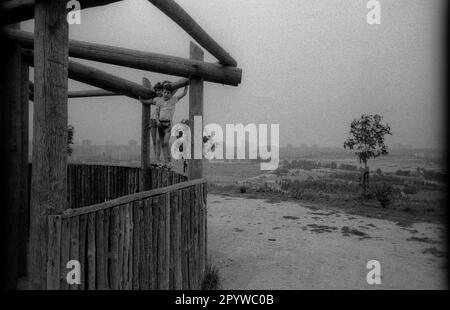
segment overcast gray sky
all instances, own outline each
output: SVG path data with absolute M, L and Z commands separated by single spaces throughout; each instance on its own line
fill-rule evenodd
M 380 0 L 382 11 L 381 25 L 366 24 L 367 0 L 178 0 L 179 4 L 238 61 L 238 66 L 243 69 L 243 82 L 238 88 L 206 83 L 204 100 L 206 123 L 280 123 L 280 145 L 317 144 L 321 146 L 341 146 L 348 133 L 350 121 L 364 113 L 380 113 L 391 126 L 394 134 L 387 142 L 411 144 L 418 147 L 439 147 L 445 134 L 442 124 L 443 106 L 441 100 L 440 69 L 442 64 L 440 27 L 443 14 L 444 0 Z M 82 11 L 82 25 L 70 25 L 70 38 L 184 57 L 188 58 L 190 37 L 178 26 L 146 0 L 126 0 L 109 6 Z M 75 140 L 91 139 L 95 143 L 103 143 L 106 139 L 125 144 L 130 139 L 140 140 L 140 119 L 141 106 L 137 101 L 124 97 L 69 99 L 69 123 L 75 126 Z M 114 66 L 95 63 L 96 67 L 140 83 L 143 76 L 149 77 L 152 82 L 168 78 L 175 82 L 178 78 Z M 175 121 L 188 117 L 188 97 L 178 104 Z M 69 90 L 90 89 L 87 85 L 70 81 Z M 25 30 L 34 30 L 31 21 L 22 24 Z M 206 61 L 215 62 L 214 58 L 206 53 Z

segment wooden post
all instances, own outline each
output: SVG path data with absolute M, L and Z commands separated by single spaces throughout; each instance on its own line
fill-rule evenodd
M 164 195 L 166 196 L 165 203 L 165 227 L 164 225 L 165 233 L 165 270 L 164 285 L 163 289 L 165 290 L 169 290 L 170 288 L 170 267 L 171 269 L 170 262 L 170 236 L 170 232 L 172 228 L 170 224 L 171 223 L 170 218 L 170 200 L 171 192 L 168 192 Z
M 36 289 L 44 289 L 47 282 L 53 283 L 53 279 L 47 279 L 48 276 L 53 277 L 59 275 L 46 272 L 48 232 L 47 218 L 51 215 L 59 214 L 66 208 L 67 196 L 67 114 L 68 62 L 68 25 L 66 19 L 66 2 L 58 0 L 35 0 L 35 27 L 34 56 L 35 60 L 34 113 L 34 136 L 32 166 L 30 225 L 30 276 L 32 287 Z
M 151 105 L 149 104 L 142 103 L 142 110 L 141 133 L 141 167 L 142 171 L 141 176 L 141 191 L 150 190 L 150 175 L 149 171 L 150 161 L 150 119 Z M 151 83 L 145 78 L 143 78 L 143 85 L 145 86 Z
M 28 184 L 29 176 L 28 170 L 29 170 L 28 164 L 29 160 L 28 158 L 29 128 L 29 66 L 25 61 L 21 61 L 21 106 L 20 104 L 21 112 L 21 131 L 22 135 L 21 142 L 21 174 L 22 172 L 21 181 L 21 203 L 19 213 L 19 243 L 20 247 L 19 252 L 19 276 L 25 276 L 27 272 L 26 270 L 27 262 L 27 250 L 29 227 L 29 188 Z
M 2 186 L 1 227 L 2 241 L 1 248 L 3 259 L 1 270 L 2 270 L 2 288 L 13 290 L 17 288 L 18 269 L 19 237 L 19 212 L 22 200 L 21 198 L 22 174 L 22 131 L 21 124 L 22 120 L 21 111 L 21 89 L 20 85 L 21 77 L 21 67 L 20 46 L 0 38 L 1 49 L 0 62 L 1 62 L 0 95 L 1 102 L 0 104 L 1 116 L 0 121 L 2 140 L 2 149 L 1 172 L 4 186 Z
M 48 215 L 48 232 L 47 251 L 46 268 L 47 278 L 46 289 L 51 290 L 58 290 L 60 287 L 60 270 L 61 242 L 61 216 L 57 215 Z
M 188 175 L 190 180 L 202 178 L 203 174 L 203 159 L 194 159 L 196 157 L 203 157 L 202 147 L 204 142 L 198 143 L 197 139 L 203 140 L 203 88 L 204 82 L 203 78 L 192 76 L 190 78 L 189 101 L 189 125 L 191 129 L 191 155 L 193 159 L 190 160 L 188 166 Z M 190 57 L 191 59 L 203 61 L 204 53 L 195 43 L 191 42 L 190 45 Z M 194 124 L 194 120 L 195 116 L 201 116 L 202 120 L 201 124 Z

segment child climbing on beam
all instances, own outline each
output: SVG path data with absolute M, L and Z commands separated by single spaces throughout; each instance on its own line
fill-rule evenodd
M 159 162 L 162 148 L 161 142 L 157 136 L 157 106 L 159 101 L 162 100 L 163 90 L 163 83 L 157 83 L 153 88 L 157 95 L 157 97 L 150 99 L 144 99 L 139 96 L 140 103 L 155 105 L 150 110 L 150 133 L 153 147 L 154 155 L 155 153 L 156 162 Z M 144 86 L 148 86 L 150 82 L 144 77 Z M 151 83 L 150 86 L 151 88 Z
M 178 96 L 174 96 L 174 90 L 171 83 L 163 83 L 163 91 L 162 100 L 159 100 L 156 107 L 157 120 L 158 132 L 159 138 L 162 144 L 162 148 L 164 159 L 167 163 L 171 162 L 171 154 L 169 145 L 169 141 L 171 136 L 172 121 L 175 110 L 176 103 L 182 99 L 187 93 L 187 85 L 184 89 L 183 93 Z

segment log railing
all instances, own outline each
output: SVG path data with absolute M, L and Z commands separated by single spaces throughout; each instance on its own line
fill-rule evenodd
M 71 210 L 110 201 L 120 197 L 138 193 L 143 191 L 139 181 L 142 174 L 145 173 L 149 175 L 150 183 L 150 189 L 155 189 L 172 185 L 187 181 L 187 176 L 172 171 L 167 168 L 154 165 L 145 170 L 135 167 L 96 165 L 74 164 L 67 165 L 67 207 Z M 24 209 L 22 233 L 23 240 L 28 240 L 30 231 L 30 194 L 28 191 L 28 207 Z M 28 180 L 28 188 L 31 186 L 32 165 L 29 163 Z M 21 261 L 20 268 L 26 270 L 27 261 Z M 27 256 L 26 246 L 21 249 L 23 257 Z
M 205 270 L 207 248 L 206 213 L 206 181 L 202 179 L 177 184 L 121 197 L 107 202 L 86 207 L 66 210 L 61 214 L 48 217 L 49 230 L 47 276 L 47 289 L 118 289 L 122 290 L 139 289 L 200 289 Z M 69 271 L 66 266 L 70 260 L 79 260 L 81 267 L 81 283 L 69 285 L 66 278 Z

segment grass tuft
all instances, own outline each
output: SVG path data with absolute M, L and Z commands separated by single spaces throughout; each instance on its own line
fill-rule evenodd
M 204 278 L 202 282 L 202 290 L 219 290 L 221 287 L 221 279 L 219 271 L 216 265 L 208 264 L 207 264 L 206 268 L 206 272 Z

